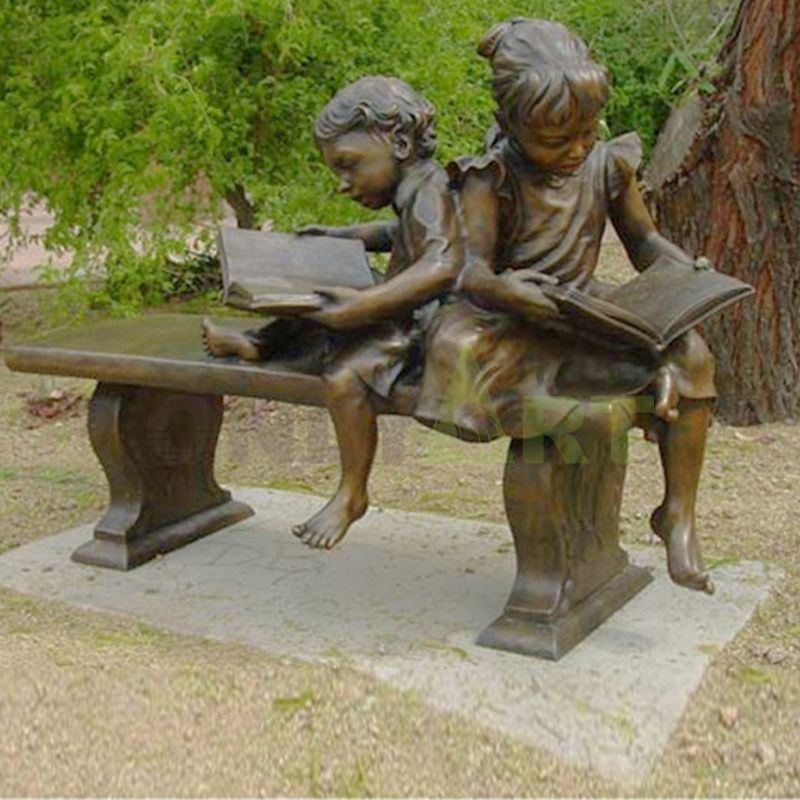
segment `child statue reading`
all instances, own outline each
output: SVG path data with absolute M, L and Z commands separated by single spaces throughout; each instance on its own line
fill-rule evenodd
M 341 288 L 318 290 L 326 301 L 322 309 L 303 316 L 337 331 L 360 330 L 334 350 L 322 375 L 327 406 L 332 416 L 340 452 L 342 475 L 336 494 L 319 513 L 292 531 L 311 548 L 331 548 L 343 538 L 350 525 L 365 513 L 367 506 L 367 484 L 377 444 L 377 408 L 391 396 L 395 384 L 421 365 L 425 329 L 436 307 L 436 298 L 450 290 L 461 267 L 461 248 L 456 215 L 445 171 L 431 160 L 435 149 L 434 107 L 407 84 L 392 77 L 365 77 L 339 91 L 319 115 L 314 136 L 326 163 L 340 178 L 339 190 L 367 208 L 378 209 L 391 205 L 397 216 L 396 220 L 341 228 L 311 226 L 299 232 L 363 240 L 368 251 L 391 251 L 384 282 L 363 290 Z M 211 355 L 235 355 L 252 361 L 264 358 L 258 338 L 204 322 L 204 338 Z
M 571 337 L 569 329 L 546 322 L 559 314 L 544 290 L 549 283 L 601 292 L 593 280 L 606 218 L 611 220 L 636 270 L 645 271 L 660 255 L 672 256 L 693 269 L 692 259 L 658 233 L 641 197 L 635 175 L 642 154 L 638 137 L 632 133 L 607 142 L 597 142 L 598 118 L 608 98 L 609 82 L 605 69 L 591 60 L 586 44 L 557 22 L 516 18 L 493 27 L 483 38 L 478 53 L 490 60 L 499 129 L 488 152 L 483 157 L 458 159 L 448 168 L 459 195 L 465 239 L 465 265 L 458 283 L 459 301 L 442 307 L 428 336 L 426 373 L 417 411 L 420 419 L 441 420 L 448 410 L 442 399 L 456 364 L 467 358 L 477 364 L 469 395 L 482 398 L 484 421 L 469 418 L 476 405 L 455 407 L 446 423 L 462 429 L 475 429 L 489 421 L 498 423 L 503 433 L 524 439 L 524 406 L 537 398 L 560 395 L 633 394 L 642 391 L 655 395 L 655 410 L 637 420 L 658 442 L 665 479 L 665 498 L 650 520 L 654 531 L 666 544 L 670 574 L 676 583 L 712 593 L 714 587 L 702 568 L 695 526 L 695 503 L 711 407 L 715 394 L 712 357 L 700 336 L 693 330 L 676 340 L 659 360 L 613 350 Z

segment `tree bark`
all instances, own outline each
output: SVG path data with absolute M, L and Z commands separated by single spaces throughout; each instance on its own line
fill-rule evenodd
M 753 284 L 758 294 L 712 319 L 704 329 L 716 358 L 720 414 L 731 423 L 748 424 L 800 416 L 800 0 L 741 0 L 735 21 L 717 60 L 721 69 L 714 94 L 692 99 L 684 112 L 669 123 L 655 152 L 650 195 L 660 230 L 691 253 L 707 255 L 717 268 Z
M 226 193 L 225 198 L 233 210 L 237 221 L 237 227 L 241 229 L 252 229 L 256 228 L 255 217 L 255 210 L 249 199 L 243 186 L 236 184 L 233 188 Z

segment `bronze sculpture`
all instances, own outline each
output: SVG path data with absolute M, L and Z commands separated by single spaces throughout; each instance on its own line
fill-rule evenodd
M 658 234 L 637 188 L 636 173 L 641 155 L 638 137 L 631 134 L 609 142 L 597 142 L 598 117 L 609 95 L 607 71 L 591 60 L 586 44 L 558 23 L 518 18 L 496 25 L 482 39 L 478 51 L 492 63 L 493 92 L 498 105 L 498 128 L 493 148 L 480 159 L 459 159 L 450 167 L 460 197 L 466 235 L 466 260 L 459 287 L 466 298 L 439 321 L 428 343 L 438 365 L 449 358 L 438 351 L 463 352 L 460 343 L 479 323 L 483 334 L 470 347 L 489 354 L 482 367 L 492 382 L 480 394 L 503 399 L 494 409 L 507 433 L 519 436 L 520 406 L 525 397 L 553 394 L 557 388 L 542 376 L 544 359 L 555 372 L 575 367 L 588 373 L 597 354 L 586 347 L 577 352 L 569 336 L 556 338 L 536 321 L 554 313 L 542 275 L 602 293 L 602 287 L 590 288 L 606 217 L 611 219 L 637 271 L 645 270 L 661 255 L 673 256 L 691 268 L 692 259 Z M 666 544 L 671 578 L 682 585 L 710 592 L 714 587 L 702 568 L 695 528 L 695 501 L 711 408 L 715 394 L 712 358 L 703 340 L 693 331 L 678 339 L 660 359 L 644 358 L 637 353 L 606 355 L 606 370 L 622 379 L 609 381 L 619 393 L 655 392 L 654 415 L 642 415 L 638 420 L 658 442 L 665 476 L 666 496 L 650 520 L 654 531 Z M 483 309 L 514 314 L 519 318 L 510 328 L 506 315 L 487 315 Z M 598 392 L 589 380 L 584 393 Z M 427 406 L 428 387 L 423 387 L 423 406 Z M 435 387 L 432 413 L 438 413 Z
M 414 415 L 421 421 L 471 440 L 507 435 L 519 443 L 532 437 L 536 419 L 552 398 L 606 395 L 652 398 L 650 406 L 639 404 L 633 419 L 659 447 L 665 479 L 665 498 L 650 518 L 653 530 L 665 542 L 671 578 L 680 585 L 712 593 L 714 584 L 703 570 L 695 526 L 695 503 L 711 409 L 714 400 L 713 359 L 700 335 L 690 329 L 655 350 L 578 330 L 565 313 L 570 297 L 603 298 L 608 290 L 593 279 L 604 226 L 611 219 L 635 268 L 642 272 L 664 261 L 687 272 L 708 268 L 659 235 L 642 200 L 635 177 L 642 151 L 635 133 L 605 142 L 597 141 L 598 118 L 608 98 L 609 82 L 605 69 L 593 61 L 583 41 L 558 23 L 516 17 L 493 27 L 482 39 L 478 52 L 491 62 L 497 121 L 484 156 L 458 159 L 448 166 L 449 179 L 433 162 L 433 108 L 405 84 L 390 78 L 365 78 L 339 92 L 318 118 L 315 137 L 326 162 L 342 179 L 340 189 L 370 209 L 393 205 L 398 221 L 345 228 L 309 227 L 299 233 L 359 238 L 372 250 L 392 251 L 386 283 L 365 290 L 319 289 L 322 307 L 304 317 L 333 330 L 351 330 L 326 363 L 324 382 L 341 452 L 342 478 L 336 494 L 320 513 L 293 530 L 309 546 L 332 548 L 366 508 L 366 484 L 376 444 L 375 414 L 391 399 L 393 387 L 424 364 Z M 204 335 L 210 354 L 255 360 L 265 357 L 254 337 L 205 324 Z M 519 503 L 546 507 L 543 482 L 533 496 L 520 491 Z M 524 471 L 521 444 L 508 464 Z
M 444 170 L 431 160 L 435 147 L 434 110 L 430 103 L 397 78 L 366 77 L 341 90 L 322 111 L 316 123 L 315 138 L 326 163 L 340 179 L 339 189 L 367 208 L 379 209 L 391 204 L 398 220 L 346 228 L 308 227 L 300 233 L 360 239 L 370 251 L 392 251 L 384 282 L 364 290 L 326 288 L 318 290 L 325 301 L 323 309 L 307 314 L 306 318 L 335 330 L 361 329 L 359 335 L 343 342 L 325 366 L 323 376 L 327 406 L 333 419 L 340 451 L 342 475 L 336 494 L 318 514 L 292 530 L 308 546 L 331 548 L 342 539 L 350 525 L 365 513 L 367 506 L 367 483 L 377 444 L 377 403 L 389 398 L 396 383 L 421 364 L 421 348 L 427 326 L 435 310 L 435 298 L 445 293 L 453 284 L 461 265 L 461 246 L 454 207 Z M 256 361 L 264 354 L 252 337 L 204 324 L 204 337 L 213 355 L 233 354 Z

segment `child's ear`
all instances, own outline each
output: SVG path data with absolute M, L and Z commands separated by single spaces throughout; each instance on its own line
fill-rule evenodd
M 413 149 L 413 140 L 408 134 L 402 131 L 395 130 L 393 134 L 393 148 L 395 157 L 401 161 L 408 159 L 412 155 Z

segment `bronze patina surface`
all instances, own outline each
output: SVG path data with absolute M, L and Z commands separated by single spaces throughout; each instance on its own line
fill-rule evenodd
M 76 550 L 71 557 L 79 562 L 123 570 L 131 569 L 162 553 L 168 552 L 252 515 L 252 508 L 231 498 L 230 493 L 219 486 L 214 477 L 214 455 L 222 419 L 222 400 L 221 396 L 191 394 L 127 385 L 100 383 L 91 400 L 89 410 L 89 431 L 91 443 L 108 479 L 110 495 L 110 506 L 95 528 L 94 539 Z
M 156 315 L 124 320 L 105 320 L 55 332 L 41 338 L 5 347 L 4 357 L 9 368 L 20 371 L 89 378 L 108 383 L 138 385 L 184 392 L 222 395 L 229 394 L 258 397 L 267 396 L 289 402 L 316 405 L 324 404 L 318 376 L 299 371 L 276 359 L 268 368 L 234 359 L 209 359 L 203 348 L 199 335 L 201 318 L 189 315 Z M 226 317 L 223 324 L 241 330 L 252 328 L 252 320 Z
M 630 564 L 626 553 L 619 545 L 619 516 L 626 466 L 628 425 L 615 430 L 611 416 L 592 419 L 569 441 L 547 437 L 511 441 L 504 474 L 503 487 L 505 506 L 517 553 L 517 575 L 503 614 L 479 635 L 478 643 L 490 647 L 552 659 L 560 658 L 651 581 L 650 572 Z
M 406 83 L 394 77 L 366 76 L 341 89 L 320 112 L 313 132 L 323 160 L 340 181 L 339 191 L 370 210 L 391 207 L 395 219 L 348 227 L 309 226 L 300 231 L 304 238 L 320 236 L 357 241 L 368 251 L 390 252 L 385 275 L 378 284 L 364 288 L 317 286 L 318 309 L 304 314 L 303 318 L 340 334 L 324 361 L 322 375 L 325 398 L 335 428 L 341 461 L 341 478 L 336 493 L 318 513 L 292 529 L 294 534 L 309 547 L 330 549 L 342 541 L 352 523 L 364 515 L 368 506 L 368 482 L 378 442 L 377 415 L 421 368 L 424 342 L 441 298 L 453 289 L 462 264 L 462 245 L 455 199 L 450 191 L 446 171 L 433 160 L 436 146 L 435 111 L 430 102 Z M 203 337 L 212 356 L 234 355 L 259 362 L 282 350 L 282 343 L 271 336 L 273 347 L 265 347 L 264 340 L 270 329 L 243 335 L 207 323 Z M 298 290 L 309 290 L 306 281 L 298 274 Z M 330 273 L 337 273 L 337 266 L 331 258 Z
M 160 553 L 172 550 L 248 516 L 251 511 L 218 486 L 213 476 L 213 455 L 222 412 L 221 393 L 257 396 L 310 405 L 322 405 L 322 378 L 279 363 L 254 364 L 234 358 L 218 359 L 204 354 L 198 333 L 203 318 L 192 315 L 155 315 L 129 320 L 107 320 L 7 347 L 3 355 L 9 367 L 18 371 L 91 378 L 100 382 L 90 405 L 89 430 L 91 441 L 109 481 L 110 507 L 96 527 L 95 537 L 72 556 L 83 563 L 128 570 Z M 618 505 L 624 478 L 625 435 L 636 413 L 633 398 L 611 398 L 589 404 L 563 397 L 547 419 L 562 421 L 579 411 L 581 425 L 556 426 L 551 438 L 542 435 L 551 423 L 543 421 L 528 440 L 513 439 L 504 481 L 504 498 L 517 552 L 518 576 L 504 614 L 481 635 L 481 642 L 489 646 L 556 659 L 623 604 L 649 580 L 649 575 L 629 565 L 618 544 Z M 412 414 L 416 399 L 414 386 L 399 391 L 384 413 Z M 253 325 L 249 319 L 225 318 L 224 324 L 243 330 Z

